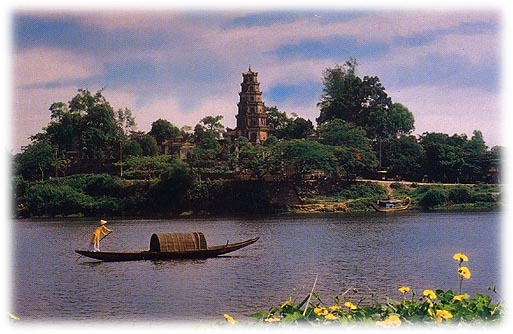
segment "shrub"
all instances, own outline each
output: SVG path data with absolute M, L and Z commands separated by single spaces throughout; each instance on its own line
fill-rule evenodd
M 465 186 L 460 186 L 452 188 L 451 188 L 448 193 L 448 200 L 453 203 L 455 204 L 466 203 L 470 203 L 472 199 L 472 191 L 469 187 Z
M 446 202 L 447 198 L 446 194 L 442 191 L 437 189 L 429 189 L 424 195 L 420 201 L 419 203 L 423 208 L 427 209 L 431 209 L 435 207 L 443 204 Z

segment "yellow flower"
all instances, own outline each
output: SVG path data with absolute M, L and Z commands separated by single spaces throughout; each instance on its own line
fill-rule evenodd
M 397 327 L 401 325 L 401 321 L 398 315 L 392 314 L 386 319 L 382 321 L 378 321 L 377 320 L 376 325 L 383 327 L 387 327 L 388 328 L 393 327 Z
M 461 253 L 456 253 L 453 255 L 453 259 L 460 262 L 460 263 L 466 261 L 468 261 L 468 257 L 465 254 Z
M 471 275 L 470 271 L 467 267 L 463 266 L 458 269 L 458 271 L 459 275 L 466 279 L 470 279 Z
M 465 294 L 455 295 L 453 298 L 453 300 L 461 301 L 469 298 L 470 297 L 466 292 Z
M 406 286 L 403 286 L 398 289 L 401 293 L 406 293 L 410 291 L 410 288 Z
M 273 317 L 268 318 L 263 321 L 271 323 L 273 322 L 277 322 L 281 321 L 281 318 L 276 316 L 271 316 Z
M 325 316 L 329 313 L 327 309 L 324 307 L 315 307 L 314 309 L 314 313 L 318 316 Z
M 325 319 L 328 320 L 334 321 L 338 319 L 339 318 L 335 315 L 331 313 L 327 314 L 325 317 Z
M 228 314 L 224 314 L 224 316 L 225 320 L 231 324 L 233 324 L 237 323 L 237 322 L 233 317 Z
M 339 305 L 332 305 L 334 306 L 330 306 L 329 309 L 329 310 L 333 312 L 335 311 L 339 311 L 341 310 L 341 306 Z
M 435 321 L 438 323 L 440 323 L 442 320 L 443 319 L 447 320 L 453 317 L 453 316 L 449 311 L 445 310 L 437 310 L 435 316 Z
M 353 302 L 348 301 L 344 303 L 345 306 L 352 310 L 357 309 L 357 306 L 352 303 Z
M 430 299 L 435 299 L 437 297 L 434 291 L 432 290 L 427 289 L 423 291 L 423 296 L 424 296 Z

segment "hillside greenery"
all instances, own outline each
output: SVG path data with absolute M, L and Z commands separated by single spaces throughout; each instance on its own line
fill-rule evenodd
M 137 130 L 135 119 L 128 108 L 115 110 L 105 98 L 101 89 L 94 94 L 83 88 L 67 103 L 57 102 L 50 106 L 50 123 L 31 137 L 31 142 L 19 153 L 12 156 L 12 209 L 14 215 L 31 216 L 123 216 L 201 214 L 253 214 L 302 211 L 301 205 L 320 205 L 320 211 L 342 211 L 369 210 L 368 202 L 382 198 L 411 196 L 413 208 L 429 210 L 451 207 L 460 209 L 497 208 L 500 202 L 500 185 L 501 147 L 488 148 L 480 131 L 476 129 L 470 138 L 463 134 L 426 133 L 414 137 L 414 117 L 407 107 L 391 99 L 377 77 L 358 77 L 356 60 L 350 58 L 345 64 L 326 69 L 323 75 L 324 90 L 318 105 L 320 112 L 316 125 L 292 112 L 291 116 L 275 107 L 266 107 L 269 136 L 265 142 L 256 144 L 243 137 L 232 140 L 224 135 L 226 129 L 220 115 L 205 116 L 196 125 L 179 128 L 163 118 L 156 119 L 148 133 Z M 368 182 L 364 180 L 388 181 L 388 183 Z

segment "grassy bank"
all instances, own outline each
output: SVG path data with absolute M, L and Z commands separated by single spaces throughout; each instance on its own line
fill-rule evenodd
M 447 210 L 470 211 L 497 210 L 501 208 L 502 190 L 502 185 L 477 184 L 473 185 L 424 183 L 400 182 L 366 180 L 340 184 L 332 183 L 328 185 L 319 184 L 315 185 L 311 184 L 301 188 L 302 204 L 289 207 L 291 212 L 298 213 L 326 212 L 373 211 L 369 203 L 382 199 L 411 197 L 410 210 Z

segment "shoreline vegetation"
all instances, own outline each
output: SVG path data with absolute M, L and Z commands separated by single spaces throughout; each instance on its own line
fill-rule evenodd
M 421 326 L 428 328 L 439 328 L 445 326 L 470 329 L 468 328 L 477 327 L 484 329 L 500 323 L 504 312 L 501 304 L 502 298 L 496 290 L 495 286 L 487 288 L 501 301 L 495 303 L 489 295 L 478 293 L 473 297 L 463 291 L 464 281 L 471 279 L 472 273 L 466 263 L 470 260 L 464 253 L 454 253 L 453 258 L 457 264 L 456 269 L 459 286 L 458 291 L 427 288 L 418 292 L 407 286 L 401 286 L 397 288 L 399 297 L 394 299 L 387 295 L 384 302 L 378 302 L 376 296 L 372 295 L 369 302 L 367 296 L 361 296 L 356 289 L 348 289 L 340 295 L 334 297 L 329 301 L 315 292 L 317 277 L 314 282 L 310 293 L 305 296 L 291 296 L 279 306 L 272 306 L 267 310 L 259 311 L 249 315 L 254 319 L 254 323 L 246 322 L 244 324 L 255 324 L 274 328 L 295 325 L 306 325 L 310 328 L 330 328 L 337 326 L 352 328 L 359 326 L 367 329 L 374 328 L 389 328 Z M 225 313 L 224 318 L 227 325 L 234 325 L 243 324 L 230 315 Z
M 18 192 L 25 194 L 23 203 L 13 207 L 13 217 L 31 218 L 130 217 L 180 217 L 254 215 L 284 215 L 342 213 L 375 211 L 370 204 L 378 200 L 411 197 L 411 204 L 406 211 L 494 211 L 501 209 L 503 186 L 496 184 L 455 184 L 421 183 L 402 181 L 365 180 L 313 179 L 291 182 L 255 180 L 207 180 L 197 181 L 185 191 L 180 191 L 175 184 L 165 187 L 158 182 L 139 180 L 124 180 L 118 177 L 106 174 L 82 174 L 33 182 L 20 181 L 14 185 Z

